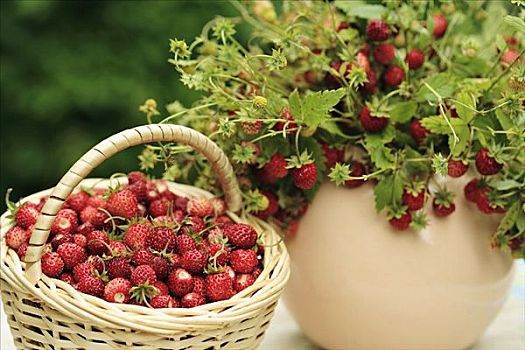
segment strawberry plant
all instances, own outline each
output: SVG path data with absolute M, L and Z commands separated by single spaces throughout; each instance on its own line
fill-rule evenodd
M 465 188 L 465 195 L 487 215 L 503 215 L 492 243 L 523 257 L 525 225 L 525 111 L 525 27 L 523 2 L 403 1 L 337 1 L 329 2 L 284 1 L 277 10 L 269 0 L 246 3 L 231 2 L 241 15 L 235 18 L 216 18 L 204 27 L 202 33 L 191 43 L 175 39 L 170 40 L 171 63 L 186 87 L 201 93 L 201 98 L 189 107 L 176 101 L 166 106 L 169 116 L 161 116 L 154 99 L 140 107 L 150 122 L 185 124 L 207 134 L 228 153 L 244 192 L 244 210 L 269 219 L 291 234 L 321 184 L 327 178 L 337 185 L 353 188 L 368 182 L 373 183 L 376 208 L 398 230 L 425 228 L 428 214 L 444 220 L 455 211 L 454 197 L 444 188 L 434 191 L 432 185 L 438 177 L 450 176 L 451 181 L 468 173 L 476 179 Z M 150 170 L 163 163 L 164 179 L 186 182 L 217 192 L 211 170 L 201 157 L 176 144 L 148 145 L 140 156 L 141 169 Z M 245 45 L 235 38 L 239 24 L 251 27 L 251 37 Z M 430 213 L 422 209 L 426 199 L 434 205 Z

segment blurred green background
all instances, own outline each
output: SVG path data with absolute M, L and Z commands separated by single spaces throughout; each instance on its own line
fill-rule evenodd
M 137 110 L 147 97 L 155 97 L 161 107 L 176 99 L 188 104 L 197 96 L 182 87 L 174 70 L 168 62 L 168 38 L 184 38 L 189 42 L 199 33 L 203 25 L 217 15 L 232 16 L 236 13 L 227 1 L 92 1 L 88 2 L 64 1 L 1 1 L 0 21 L 1 31 L 1 78 L 0 191 L 2 197 L 8 187 L 14 188 L 13 199 L 54 186 L 69 167 L 88 149 L 104 138 L 123 129 L 145 123 L 145 116 Z M 138 167 L 137 155 L 141 148 L 135 148 L 113 158 L 95 171 L 94 176 L 108 176 L 114 172 L 129 171 Z

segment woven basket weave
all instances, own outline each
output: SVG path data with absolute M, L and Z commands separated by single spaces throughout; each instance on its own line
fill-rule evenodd
M 289 257 L 279 236 L 270 225 L 251 216 L 238 217 L 234 212 L 240 210 L 241 196 L 232 168 L 223 152 L 205 136 L 189 128 L 173 125 L 159 124 L 142 126 L 123 131 L 101 142 L 77 161 L 54 189 L 40 192 L 27 197 L 24 201 L 38 201 L 42 196 L 50 195 L 34 228 L 24 263 L 20 260 L 16 253 L 6 246 L 4 236 L 12 225 L 6 217 L 7 212 L 0 218 L 1 230 L 0 272 L 2 299 L 15 345 L 21 349 L 255 349 L 260 343 L 272 317 L 276 304 L 289 275 Z M 235 222 L 245 222 L 254 226 L 261 234 L 265 245 L 264 270 L 253 285 L 227 300 L 190 308 L 153 309 L 134 305 L 110 303 L 96 297 L 81 293 L 65 282 L 47 277 L 41 273 L 40 259 L 53 221 L 64 201 L 80 184 L 90 186 L 98 180 L 97 187 L 106 188 L 110 180 L 83 179 L 98 165 L 116 153 L 132 146 L 158 141 L 173 141 L 189 145 L 204 154 L 211 163 L 224 191 L 229 210 L 228 214 Z M 169 183 L 169 189 L 179 195 L 212 197 L 210 193 L 191 186 Z

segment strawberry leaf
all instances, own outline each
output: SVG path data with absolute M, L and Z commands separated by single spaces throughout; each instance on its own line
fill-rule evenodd
M 476 112 L 474 111 L 476 108 L 476 99 L 467 92 L 463 91 L 457 96 L 457 100 L 461 103 L 456 103 L 455 107 L 458 114 L 461 119 L 467 123 L 469 123 L 474 117 Z
M 440 98 L 443 99 L 451 96 L 455 89 L 455 84 L 454 79 L 452 75 L 448 73 L 438 73 L 426 79 L 422 82 L 421 87 L 415 97 L 418 102 L 428 101 L 433 102 L 438 102 Z M 429 85 L 430 87 L 426 86 Z
M 403 182 L 402 177 L 398 174 L 393 174 L 386 176 L 378 182 L 374 189 L 375 202 L 376 210 L 379 212 L 386 207 L 394 205 L 394 207 L 396 203 L 400 203 L 403 191 Z
M 513 28 L 518 31 L 522 33 L 525 33 L 525 21 L 519 17 L 507 15 L 504 19 L 505 23 L 506 23 Z
M 294 98 L 294 104 L 292 109 L 292 113 L 297 120 L 303 121 L 306 126 L 311 127 L 316 127 L 323 123 L 330 117 L 329 112 L 340 100 L 345 94 L 344 89 L 339 89 L 337 90 L 330 90 L 317 92 L 309 94 L 304 97 L 300 106 L 297 106 L 297 102 L 300 102 L 299 97 Z M 301 111 L 297 114 L 294 110 L 298 110 Z
M 521 205 L 520 201 L 516 201 L 508 210 L 503 218 L 500 223 L 498 227 L 496 232 L 496 236 L 501 235 L 503 235 L 513 227 L 518 217 Z
M 369 19 L 374 19 L 381 18 L 385 13 L 387 9 L 380 5 L 372 4 L 368 4 L 364 1 L 351 1 L 335 0 L 335 6 L 344 12 L 349 16 L 352 16 Z
M 405 102 L 401 102 L 391 105 L 392 109 L 390 111 L 390 117 L 392 121 L 400 123 L 405 123 L 409 121 L 415 114 L 417 110 L 418 104 L 413 101 L 409 101 Z

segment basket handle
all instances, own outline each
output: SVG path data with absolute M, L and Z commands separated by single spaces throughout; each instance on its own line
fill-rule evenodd
M 233 212 L 239 211 L 241 207 L 241 194 L 234 171 L 226 155 L 216 144 L 203 134 L 187 127 L 171 124 L 150 124 L 128 129 L 118 133 L 102 141 L 82 156 L 68 171 L 53 190 L 49 198 L 45 204 L 32 232 L 28 248 L 24 259 L 26 263 L 26 276 L 31 283 L 36 284 L 40 279 L 42 274 L 40 259 L 52 225 L 57 214 L 70 194 L 89 173 L 107 159 L 119 152 L 136 145 L 163 141 L 167 142 L 176 141 L 190 146 L 201 153 L 209 160 L 225 194 L 225 200 L 229 209 Z

